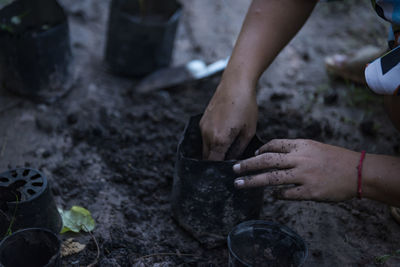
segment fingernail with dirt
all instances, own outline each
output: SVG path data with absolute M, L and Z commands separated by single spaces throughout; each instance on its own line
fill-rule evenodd
M 240 179 L 236 179 L 234 183 L 236 187 L 240 188 L 243 187 L 244 183 L 244 180 Z
M 236 172 L 240 172 L 241 167 L 239 162 L 237 165 L 236 163 L 233 167 L 233 170 Z

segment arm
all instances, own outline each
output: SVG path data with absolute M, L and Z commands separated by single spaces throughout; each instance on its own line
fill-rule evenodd
M 325 144 L 310 140 L 274 140 L 261 147 L 257 156 L 243 161 L 235 165 L 234 170 L 241 175 L 249 171 L 276 169 L 252 176 L 238 178 L 235 182 L 236 187 L 242 188 L 258 186 L 291 184 L 296 186 L 285 190 L 281 196 L 287 199 L 327 201 L 341 201 L 350 199 L 357 196 L 357 168 L 360 158 L 360 153 L 335 146 Z M 400 158 L 383 155 L 367 154 L 362 166 L 362 187 L 363 197 L 400 207 Z
M 363 165 L 364 186 L 363 187 L 365 197 L 396 206 L 396 207 L 400 207 L 400 159 L 398 158 L 384 155 L 368 154 Z
M 203 155 L 205 159 L 216 160 L 223 160 L 230 146 L 234 144 L 231 149 L 232 153 L 228 158 L 233 158 L 241 154 L 255 132 L 257 120 L 256 85 L 261 74 L 272 62 L 280 51 L 295 35 L 305 22 L 311 13 L 317 1 L 313 0 L 253 0 L 247 14 L 227 67 L 224 72 L 221 81 L 200 122 L 203 139 Z

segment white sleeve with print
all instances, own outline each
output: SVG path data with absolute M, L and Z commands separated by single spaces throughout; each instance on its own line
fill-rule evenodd
M 365 72 L 365 77 L 368 85 L 374 92 L 378 94 L 391 95 L 399 95 L 400 93 L 400 46 L 397 47 L 383 56 L 375 60 L 366 67 Z

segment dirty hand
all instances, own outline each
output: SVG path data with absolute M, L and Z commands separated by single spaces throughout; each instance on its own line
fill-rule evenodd
M 357 168 L 359 157 L 359 153 L 342 148 L 317 142 L 316 141 L 299 139 L 295 140 L 281 139 L 277 139 L 271 141 L 263 146 L 256 152 L 256 156 L 252 158 L 244 160 L 234 165 L 234 172 L 241 174 L 251 171 L 256 171 L 265 170 L 265 172 L 257 175 L 240 177 L 235 180 L 235 187 L 240 188 L 253 187 L 271 185 L 286 185 L 291 184 L 295 186 L 282 192 L 282 197 L 286 199 L 301 200 L 334 201 L 341 201 L 353 198 L 357 192 Z
M 237 158 L 244 150 L 255 133 L 256 129 L 258 110 L 255 91 L 247 86 L 242 86 L 238 84 L 231 86 L 221 83 L 218 87 L 207 108 L 200 122 L 200 126 L 203 140 L 203 158 L 216 161 L 220 160 Z

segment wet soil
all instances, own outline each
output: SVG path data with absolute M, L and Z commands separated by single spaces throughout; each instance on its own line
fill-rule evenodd
M 175 223 L 171 216 L 170 199 L 177 145 L 185 124 L 191 115 L 202 113 L 219 81 L 219 76 L 144 95 L 135 93 L 135 86 L 139 81 L 119 77 L 109 73 L 103 61 L 104 42 L 109 1 L 81 0 L 61 1 L 68 11 L 75 70 L 80 76 L 67 96 L 51 104 L 37 103 L 2 91 L 0 102 L 0 168 L 4 170 L 20 166 L 28 166 L 40 169 L 48 178 L 58 206 L 67 210 L 73 205 L 80 205 L 90 210 L 97 224 L 94 233 L 100 248 L 99 266 L 227 266 L 228 254 L 226 246 L 207 250 Z M 288 45 L 260 80 L 258 97 L 259 111 L 258 135 L 265 141 L 275 138 L 310 138 L 356 150 L 364 149 L 369 153 L 400 154 L 400 138 L 384 113 L 381 98 L 372 94 L 365 88 L 328 77 L 323 66 L 324 57 L 333 53 L 353 51 L 366 43 L 384 47 L 387 27 L 375 14 L 367 0 L 354 0 L 334 3 L 320 3 L 312 16 L 298 36 Z M 274 197 L 275 188 L 266 188 L 261 219 L 281 223 L 291 228 L 304 238 L 309 248 L 309 256 L 305 266 L 376 266 L 375 257 L 390 253 L 399 249 L 400 227 L 391 217 L 387 205 L 367 200 L 354 200 L 338 203 L 295 202 L 279 200 Z M 184 0 L 184 15 L 179 27 L 174 54 L 174 66 L 199 57 L 209 63 L 229 55 L 250 1 L 234 0 Z M 71 237 L 87 246 L 82 252 L 63 258 L 63 266 L 86 266 L 96 258 L 97 248 L 89 234 L 66 235 L 60 236 L 64 240 Z M 386 266 L 399 266 L 400 259 L 393 257 L 386 262 Z

